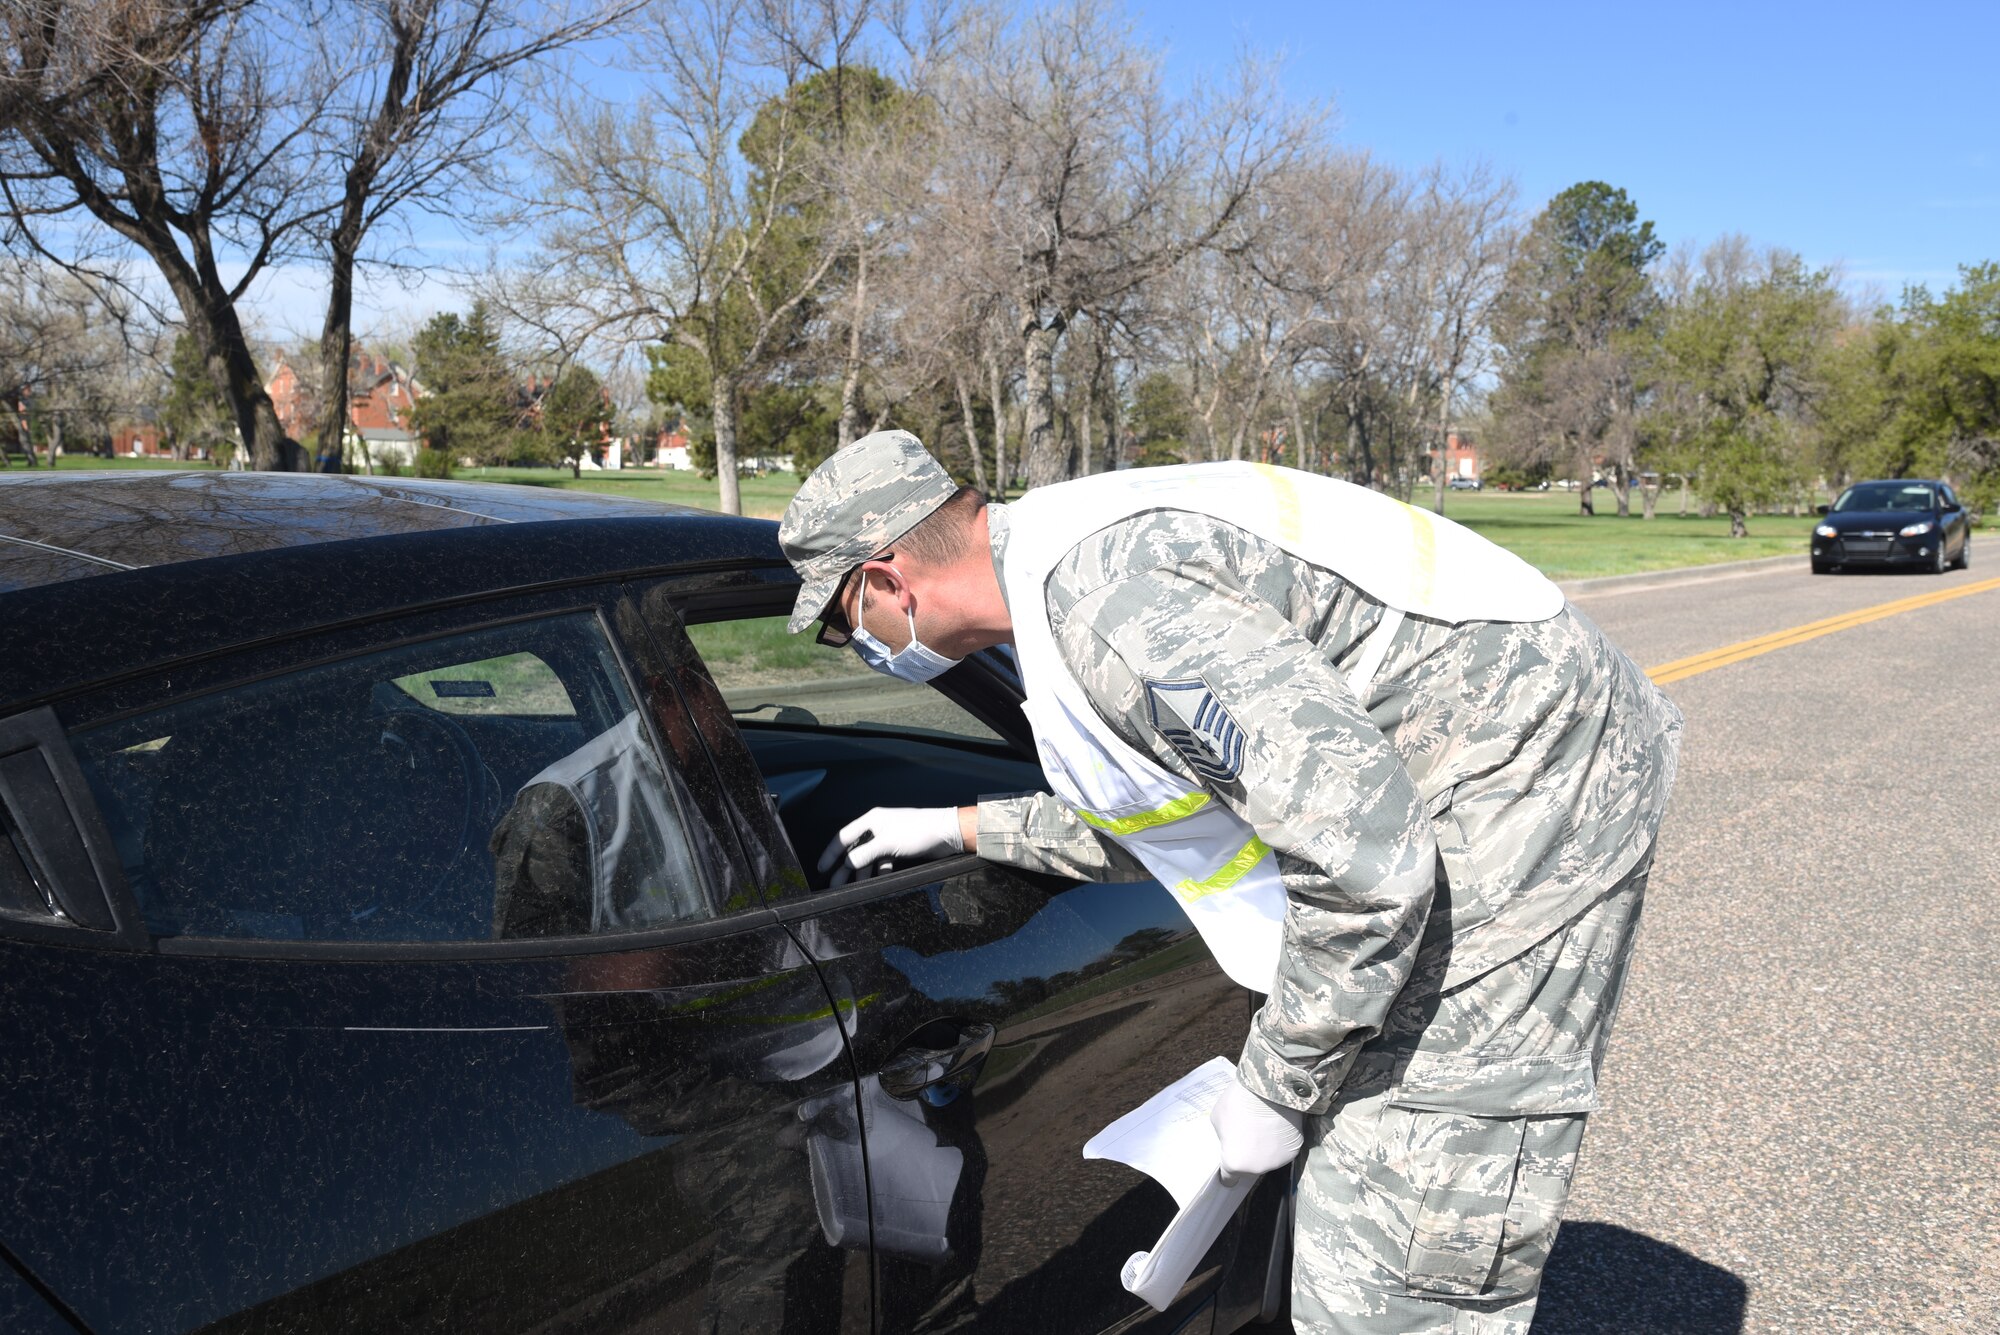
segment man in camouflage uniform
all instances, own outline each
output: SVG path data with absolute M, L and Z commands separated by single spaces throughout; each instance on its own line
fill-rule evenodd
M 1011 521 L 1006 509 L 959 496 L 912 436 L 880 432 L 839 452 L 804 483 L 781 525 L 780 540 L 805 581 L 792 628 L 823 619 L 826 639 L 865 629 L 883 671 L 927 660 L 931 668 L 1013 637 L 1014 617 L 1047 617 L 1063 662 L 1115 736 L 1235 811 L 1275 853 L 1288 905 L 1280 967 L 1216 1118 L 1226 1173 L 1274 1169 L 1306 1145 L 1298 1198 L 1292 1315 L 1302 1331 L 1525 1333 L 1565 1199 L 1629 955 L 1678 744 L 1680 714 L 1578 610 L 1520 623 L 1396 618 L 1378 666 L 1357 696 L 1346 676 L 1387 609 L 1339 572 L 1308 563 L 1267 538 L 1172 501 L 1089 533 L 1053 568 L 1041 607 L 1008 606 L 1004 589 Z M 1126 852 L 1053 796 L 1040 793 L 951 812 L 878 809 L 850 825 L 829 855 L 859 870 L 966 848 L 997 862 L 1091 880 L 1146 876 Z M 1157 723 L 1147 684 L 1200 680 L 1244 735 L 1241 758 L 1223 778 Z

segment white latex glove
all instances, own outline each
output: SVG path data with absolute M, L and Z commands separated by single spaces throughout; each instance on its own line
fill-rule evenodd
M 818 869 L 823 873 L 840 864 L 830 881 L 831 887 L 872 875 L 881 865 L 921 862 L 964 851 L 957 807 L 929 808 L 903 808 L 877 807 L 843 827 L 818 860 Z
M 1211 1112 L 1211 1123 L 1220 1141 L 1220 1180 L 1224 1186 L 1232 1186 L 1244 1176 L 1254 1177 L 1293 1163 L 1303 1146 L 1302 1112 L 1268 1102 L 1242 1085 L 1239 1079 L 1227 1085 Z

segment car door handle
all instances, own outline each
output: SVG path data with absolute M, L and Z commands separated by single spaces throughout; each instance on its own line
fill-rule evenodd
M 909 1036 L 877 1074 L 881 1088 L 895 1099 L 912 1099 L 924 1094 L 928 1102 L 947 1102 L 975 1079 L 995 1040 L 996 1029 L 989 1024 L 949 1018 L 928 1023 Z

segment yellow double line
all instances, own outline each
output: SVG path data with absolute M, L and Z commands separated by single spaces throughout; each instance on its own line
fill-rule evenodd
M 1664 685 L 1765 654 L 1888 617 L 2000 588 L 2000 577 L 1877 605 L 1762 636 L 1654 667 L 1647 673 L 1656 684 Z

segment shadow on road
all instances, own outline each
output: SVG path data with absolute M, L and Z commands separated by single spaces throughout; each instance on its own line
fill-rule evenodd
M 1536 1335 L 1738 1335 L 1744 1326 L 1748 1286 L 1733 1273 L 1671 1245 L 1612 1224 L 1575 1221 L 1562 1227 L 1545 1274 L 1533 1330 Z

